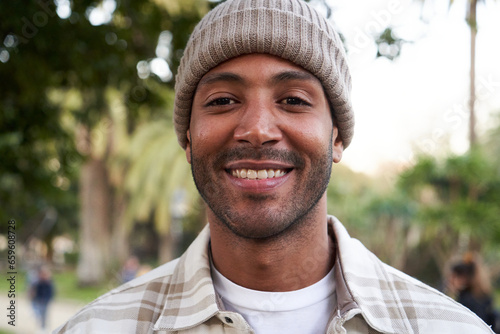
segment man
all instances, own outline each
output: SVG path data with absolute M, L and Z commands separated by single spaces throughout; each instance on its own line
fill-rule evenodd
M 180 144 L 186 151 L 196 185 L 207 206 L 208 224 L 183 256 L 104 295 L 86 307 L 60 328 L 60 333 L 412 333 L 493 333 L 483 322 L 466 309 L 429 287 L 382 263 L 357 241 L 350 238 L 338 219 L 327 215 L 326 190 L 333 162 L 339 162 L 353 135 L 353 115 L 350 98 L 350 77 L 340 39 L 326 20 L 301 0 L 230 0 L 216 7 L 196 27 L 185 50 L 176 80 L 175 124 Z
M 44 266 L 38 269 L 37 275 L 37 279 L 30 288 L 30 295 L 32 302 L 33 308 L 38 321 L 38 323 L 42 331 L 45 331 L 46 327 L 47 319 L 47 313 L 49 304 L 53 298 L 54 292 L 54 286 L 52 281 L 50 269 Z

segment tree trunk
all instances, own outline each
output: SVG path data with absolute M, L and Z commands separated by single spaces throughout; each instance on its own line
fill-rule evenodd
M 113 265 L 121 266 L 130 255 L 129 232 L 128 228 L 124 223 L 123 217 L 125 213 L 126 205 L 125 195 L 115 193 L 114 198 L 112 226 L 111 233 L 112 231 L 111 240 L 111 260 Z
M 77 271 L 79 284 L 84 285 L 94 285 L 103 281 L 106 273 L 106 269 L 109 264 L 110 258 L 110 233 L 111 211 L 111 196 L 109 182 L 105 163 L 101 160 L 90 157 L 83 165 L 81 169 L 80 182 L 80 196 L 81 210 L 80 233 L 80 254 Z
M 477 25 L 476 14 L 477 4 L 477 0 L 470 0 L 469 7 L 468 23 L 470 28 L 471 33 L 470 48 L 470 89 L 469 106 L 470 110 L 469 131 L 469 139 L 470 149 L 472 150 L 476 144 L 476 136 L 475 127 L 476 125 L 475 112 L 475 61 L 476 45 Z

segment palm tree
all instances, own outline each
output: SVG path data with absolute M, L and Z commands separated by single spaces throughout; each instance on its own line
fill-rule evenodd
M 467 21 L 470 29 L 471 34 L 470 47 L 470 78 L 469 101 L 470 118 L 469 123 L 469 137 L 470 147 L 471 149 L 476 145 L 475 120 L 475 61 L 476 47 L 477 25 L 477 20 L 476 16 L 477 6 L 478 0 L 469 0 L 468 3 Z
M 477 6 L 480 1 L 484 2 L 484 0 L 467 0 L 467 9 L 466 20 L 469 27 L 471 36 L 470 43 L 470 75 L 469 98 L 469 141 L 470 149 L 472 149 L 476 146 L 477 138 L 475 127 L 476 123 L 475 108 L 476 93 L 475 82 L 476 44 L 476 38 L 478 30 L 477 19 Z M 449 6 L 453 5 L 454 0 L 449 0 Z M 418 0 L 424 3 L 429 0 Z
M 109 87 L 100 93 L 106 114 L 92 128 L 81 123 L 75 126 L 77 128 L 76 135 L 77 146 L 81 154 L 85 156 L 85 160 L 80 169 L 80 185 L 79 189 L 80 201 L 81 220 L 79 237 L 80 255 L 78 263 L 78 280 L 80 285 L 93 285 L 103 281 L 109 271 L 110 267 L 124 261 L 128 254 L 127 234 L 121 223 L 125 205 L 125 198 L 119 191 L 123 177 L 123 168 L 118 168 L 113 164 L 116 156 L 126 149 L 129 138 L 126 126 L 125 109 L 123 93 L 115 89 Z M 83 101 L 88 101 L 93 99 L 92 91 L 86 94 L 74 92 Z M 71 94 L 66 93 L 66 98 L 71 99 Z
M 127 158 L 129 164 L 125 178 L 125 190 L 129 196 L 129 202 L 125 217 L 128 228 L 130 229 L 134 221 L 148 221 L 153 216 L 155 228 L 160 237 L 159 258 L 161 262 L 168 261 L 174 257 L 175 238 L 172 234 L 172 224 L 176 208 L 172 207 L 180 190 L 185 194 L 184 203 L 176 203 L 183 206 L 185 210 L 191 208 L 198 198 L 197 192 L 192 180 L 190 167 L 186 160 L 185 153 L 178 144 L 176 135 L 170 122 L 163 120 L 145 124 L 137 130 L 136 134 L 132 137 Z

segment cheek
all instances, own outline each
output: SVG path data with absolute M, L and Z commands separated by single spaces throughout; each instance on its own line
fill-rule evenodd
M 233 128 L 226 122 L 219 122 L 211 120 L 207 120 L 203 121 L 197 122 L 192 122 L 191 127 L 191 138 L 193 143 L 195 147 L 203 147 L 204 150 L 210 150 L 220 146 L 221 145 L 230 138 L 233 132 Z
M 307 151 L 313 152 L 319 150 L 326 150 L 329 148 L 332 136 L 333 125 L 330 125 L 330 121 L 326 120 L 322 121 L 321 119 L 313 122 L 301 122 L 291 127 L 291 131 L 293 131 L 294 145 L 302 148 Z

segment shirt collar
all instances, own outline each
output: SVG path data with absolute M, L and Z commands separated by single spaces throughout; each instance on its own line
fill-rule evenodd
M 333 228 L 338 251 L 335 269 L 335 275 L 337 290 L 338 309 L 341 315 L 345 314 L 354 309 L 358 309 L 357 313 L 361 313 L 365 320 L 371 327 L 380 332 L 404 334 L 413 333 L 408 317 L 403 311 L 401 299 L 406 290 L 400 285 L 402 281 L 396 280 L 392 269 L 382 262 L 356 239 L 350 237 L 343 225 L 334 216 L 328 216 L 329 227 Z
M 216 300 L 216 296 L 211 276 L 210 270 L 208 250 L 210 236 L 208 224 L 186 251 L 180 258 L 172 274 L 170 284 L 166 293 L 167 297 L 161 315 L 154 326 L 154 330 L 165 330 L 176 331 L 194 327 L 206 321 L 211 318 L 219 312 Z

